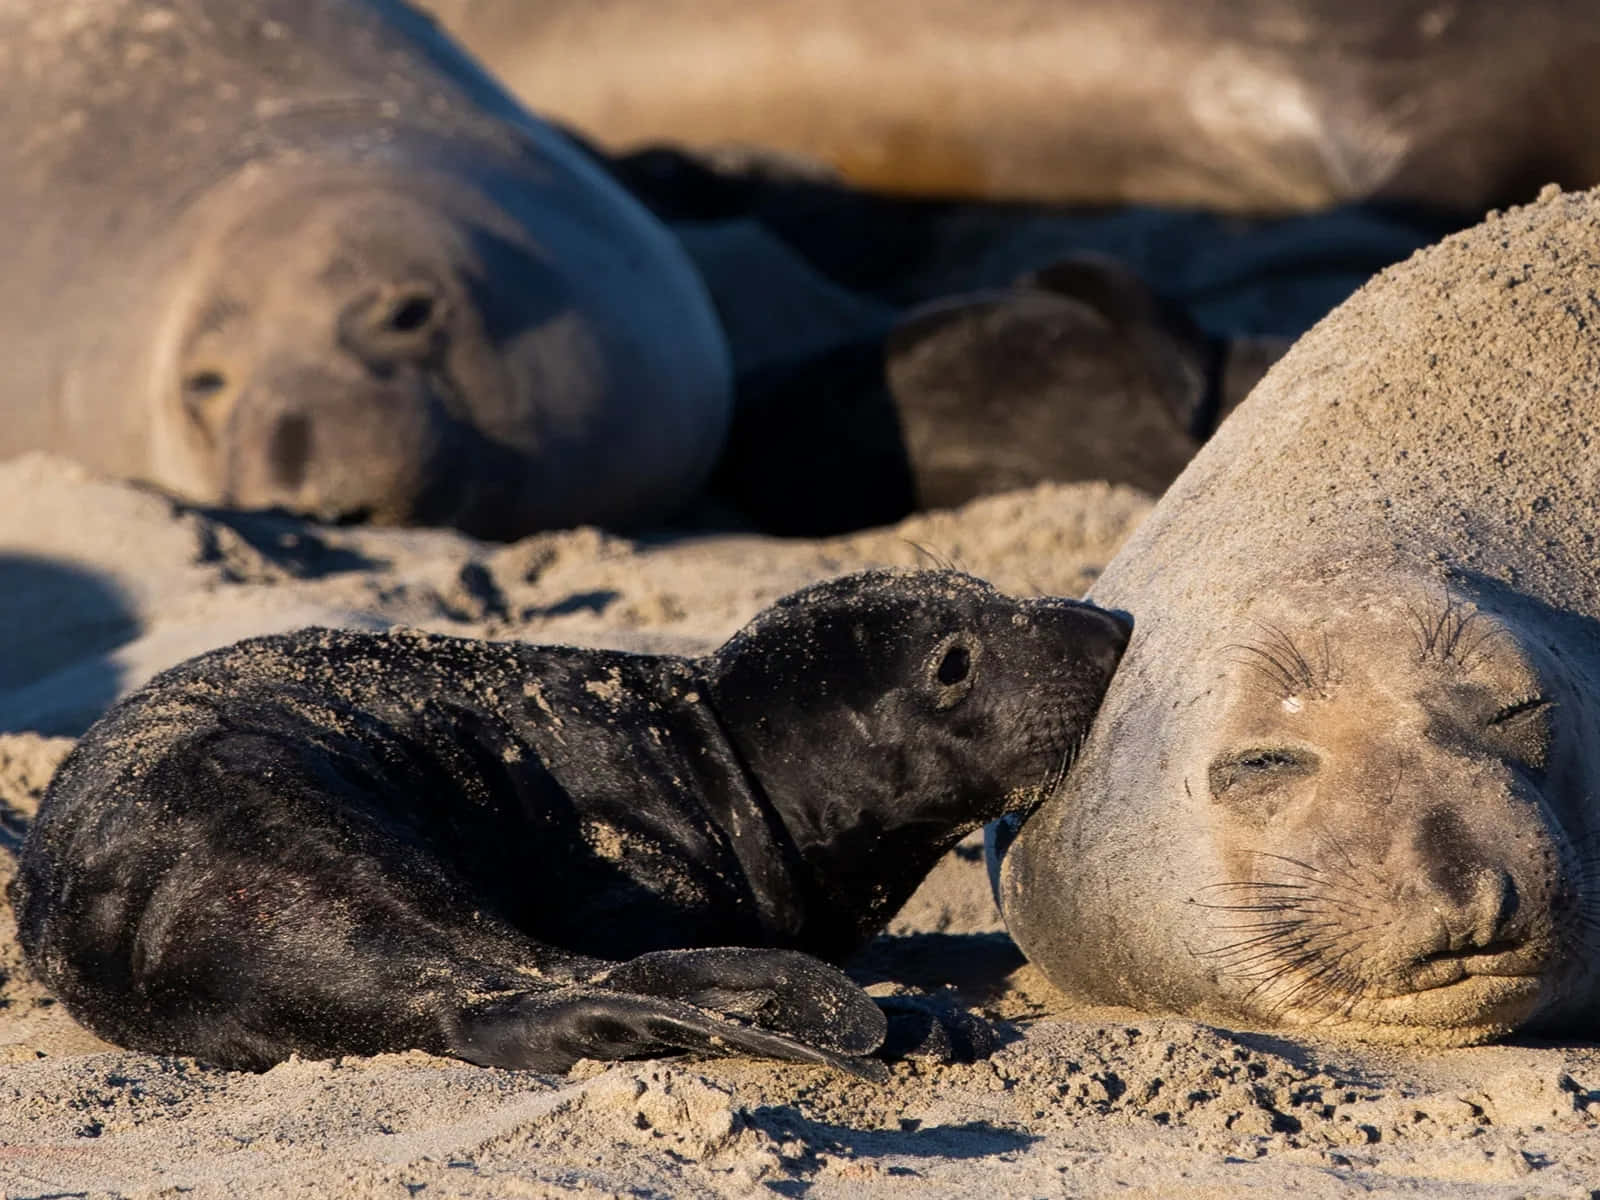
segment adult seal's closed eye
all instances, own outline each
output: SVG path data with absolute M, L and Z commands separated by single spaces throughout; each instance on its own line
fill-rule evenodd
M 1139 628 L 1068 785 L 1024 823 L 1002 822 L 990 844 L 1002 911 L 1021 948 L 1070 996 L 1261 1024 L 1319 1027 L 1378 1039 L 1467 1044 L 1519 1029 L 1590 1032 L 1600 981 L 1600 579 L 1593 546 L 1600 492 L 1590 447 L 1600 415 L 1600 348 L 1593 335 L 1600 275 L 1600 195 L 1547 192 L 1536 205 L 1497 215 L 1381 274 L 1298 343 L 1213 438 L 1093 587 L 1094 600 L 1132 610 Z
M 287 1058 L 418 1048 L 495 1066 L 563 1070 L 579 1057 L 619 1058 L 686 1049 L 848 1065 L 884 1037 L 884 1016 L 852 982 L 814 956 L 841 959 L 882 927 L 946 849 L 988 819 L 1038 803 L 1068 768 L 1127 639 L 1123 620 L 1072 600 L 1013 600 L 958 572 L 867 573 L 812 587 L 775 604 L 713 655 L 695 660 L 432 637 L 314 630 L 242 643 L 176 667 L 118 706 L 79 743 L 54 779 L 23 851 L 14 894 L 22 943 L 35 970 L 86 1026 L 125 1046 L 256 1068 Z
M 10 233 L 0 329 L 13 352 L 1 389 L 0 455 L 44 448 L 207 504 L 287 508 L 322 517 L 457 525 L 477 534 L 507 537 L 577 522 L 635 522 L 658 517 L 698 490 L 724 439 L 731 400 L 726 344 L 703 287 L 672 237 L 563 136 L 527 114 L 425 18 L 397 0 L 114 0 L 64 9 L 52 0 L 19 0 L 0 11 L 0 106 L 11 134 L 0 140 L 0 213 Z

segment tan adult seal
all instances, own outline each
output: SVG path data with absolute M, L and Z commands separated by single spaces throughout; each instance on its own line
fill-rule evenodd
M 1133 612 L 1136 632 L 1072 777 L 1010 841 L 998 830 L 998 896 L 1013 936 L 1056 984 L 1077 998 L 1286 1026 L 1326 1026 L 1373 1038 L 1467 1043 L 1521 1028 L 1591 1030 L 1600 981 L 1600 485 L 1593 447 L 1600 417 L 1600 193 L 1562 195 L 1550 188 L 1535 205 L 1498 215 L 1380 275 L 1305 336 L 1219 430 L 1092 589 L 1096 603 Z
M 671 236 L 562 136 L 530 117 L 425 18 L 396 0 L 8 0 L 0 6 L 0 219 L 8 233 L 0 318 L 8 359 L 0 389 L 0 454 L 48 448 L 199 500 L 400 522 L 451 523 L 494 537 L 580 522 L 652 518 L 698 488 L 724 437 L 730 400 L 726 344 L 701 284 Z
M 780 148 L 829 164 L 854 183 L 891 190 L 1082 203 L 1134 202 L 1252 210 L 1302 210 L 1363 198 L 1422 202 L 1477 215 L 1491 203 L 1526 200 L 1547 179 L 1582 187 L 1600 180 L 1600 94 L 1589 82 L 1600 39 L 1600 10 L 1586 0 L 1534 0 L 1516 5 L 1406 0 L 827 0 L 785 4 L 706 0 L 430 0 L 429 5 L 527 101 L 616 147 L 663 141 L 704 145 L 743 143 Z

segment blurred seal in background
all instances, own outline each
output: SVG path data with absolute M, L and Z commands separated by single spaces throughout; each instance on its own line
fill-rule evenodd
M 661 517 L 699 489 L 724 440 L 731 405 L 728 349 L 704 287 L 673 237 L 580 150 L 520 107 L 425 17 L 395 0 L 111 0 L 90 5 L 21 0 L 0 13 L 0 219 L 11 232 L 0 324 L 11 362 L 0 388 L 0 455 L 44 448 L 203 503 L 284 508 L 326 518 L 449 524 L 496 538 L 582 522 L 629 523 Z

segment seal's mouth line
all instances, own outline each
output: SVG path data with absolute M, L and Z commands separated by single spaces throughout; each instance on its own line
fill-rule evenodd
M 1287 1023 L 1311 1025 L 1366 1041 L 1413 1043 L 1419 1040 L 1445 1045 L 1472 1045 L 1508 1035 L 1534 1018 L 1546 997 L 1548 978 L 1539 974 L 1522 973 L 1513 975 L 1462 975 L 1449 982 L 1357 998 L 1335 1011 L 1306 1012 L 1292 1016 Z
M 1411 996 L 1433 993 L 1442 993 L 1451 989 L 1485 982 L 1489 980 L 1504 981 L 1526 980 L 1536 982 L 1542 979 L 1542 973 L 1528 970 L 1504 970 L 1498 971 L 1485 969 L 1464 972 L 1454 979 L 1433 983 L 1425 983 L 1403 991 L 1397 991 L 1383 997 L 1383 999 L 1400 999 Z
M 1414 963 L 1402 976 L 1405 982 L 1404 990 L 1393 994 L 1402 995 L 1436 991 L 1472 981 L 1531 979 L 1543 978 L 1549 966 L 1548 955 L 1526 945 L 1500 947 L 1481 947 L 1471 951 L 1448 951 L 1431 954 Z

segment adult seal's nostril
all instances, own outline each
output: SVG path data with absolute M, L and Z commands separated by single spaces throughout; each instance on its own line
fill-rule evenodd
M 1523 931 L 1519 921 L 1520 893 L 1514 876 L 1502 866 L 1486 865 L 1475 871 L 1469 912 L 1471 919 L 1466 932 L 1467 946 L 1484 950 L 1510 947 L 1521 940 Z
M 1501 866 L 1485 865 L 1467 869 L 1456 876 L 1464 886 L 1447 890 L 1439 887 L 1436 876 L 1425 869 L 1417 885 L 1398 890 L 1399 905 L 1385 917 L 1386 929 L 1395 939 L 1393 952 L 1397 961 L 1424 962 L 1441 958 L 1497 954 L 1517 949 L 1525 939 L 1526 931 L 1517 921 L 1519 890 L 1511 873 Z

